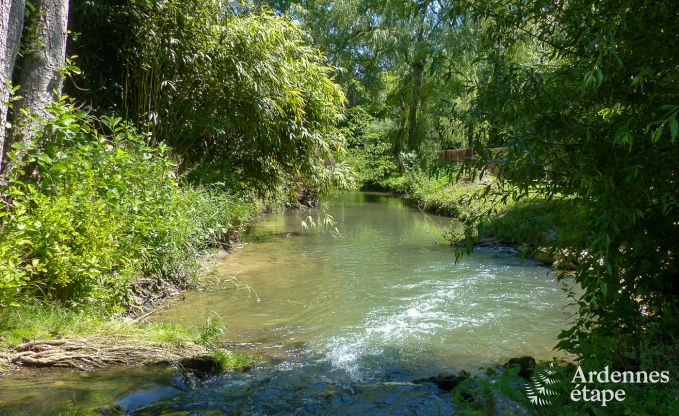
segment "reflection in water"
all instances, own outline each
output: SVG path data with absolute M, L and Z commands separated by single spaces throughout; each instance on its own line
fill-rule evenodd
M 416 386 L 407 381 L 429 375 L 496 364 L 513 356 L 528 355 L 549 360 L 559 330 L 567 324 L 566 298 L 549 270 L 501 250 L 479 250 L 455 264 L 453 252 L 442 240 L 437 224 L 447 225 L 449 219 L 424 215 L 404 206 L 399 199 L 379 194 L 347 193 L 335 200 L 328 211 L 336 220 L 341 236 L 301 226 L 310 215 L 318 223 L 318 210 L 296 211 L 267 216 L 253 227 L 242 250 L 225 257 L 215 268 L 217 276 L 235 276 L 234 280 L 191 294 L 156 319 L 201 326 L 207 314 L 218 313 L 228 325 L 228 343 L 255 343 L 265 350 L 276 345 L 289 352 L 284 358 L 246 374 L 224 375 L 197 388 L 188 390 L 174 382 L 136 388 L 137 397 L 118 390 L 121 405 L 140 414 L 163 414 L 170 411 L 186 411 L 196 415 L 211 410 L 241 414 L 449 414 L 453 402 L 428 386 Z
M 24 416 L 53 415 L 73 410 L 111 403 L 122 397 L 135 394 L 141 391 L 150 391 L 171 386 L 178 391 L 182 386 L 182 380 L 176 372 L 170 369 L 157 368 L 152 370 L 135 368 L 116 368 L 98 372 L 88 373 L 74 370 L 56 369 L 23 370 L 18 373 L 0 377 L 0 415 L 19 415 Z

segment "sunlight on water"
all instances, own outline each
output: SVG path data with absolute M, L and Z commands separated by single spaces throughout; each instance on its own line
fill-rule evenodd
M 357 379 L 372 371 L 357 365 L 365 357 L 377 357 L 387 349 L 428 356 L 440 368 L 473 368 L 496 364 L 513 356 L 530 355 L 543 359 L 551 359 L 557 334 L 567 321 L 566 297 L 550 270 L 518 257 L 511 249 L 482 249 L 455 264 L 453 251 L 442 239 L 440 229 L 451 222 L 448 218 L 428 216 L 404 206 L 401 200 L 386 195 L 349 193 L 335 200 L 327 211 L 336 219 L 341 238 L 320 230 L 306 229 L 301 224 L 310 216 L 318 220 L 319 210 L 289 212 L 266 217 L 252 229 L 244 249 L 228 256 L 217 265 L 218 273 L 225 276 L 233 275 L 251 290 L 236 290 L 231 286 L 191 294 L 162 318 L 198 326 L 206 313 L 215 312 L 224 318 L 228 326 L 230 340 L 240 342 L 280 343 L 302 347 L 309 355 L 320 356 Z
M 237 276 L 238 281 L 252 289 L 261 301 L 257 302 L 251 291 L 229 287 L 191 294 L 163 318 L 199 326 L 206 313 L 217 312 L 227 321 L 230 341 L 246 341 L 303 343 L 314 352 L 327 353 L 327 345 L 336 345 L 338 337 L 354 344 L 359 340 L 367 348 L 383 346 L 405 348 L 416 346 L 438 356 L 442 364 L 460 367 L 491 364 L 514 355 L 531 354 L 541 358 L 549 358 L 558 333 L 566 321 L 566 298 L 548 269 L 520 259 L 508 250 L 480 250 L 455 264 L 453 252 L 435 230 L 436 224 L 445 226 L 451 219 L 425 215 L 402 205 L 401 201 L 393 197 L 353 193 L 336 200 L 328 211 L 336 220 L 342 237 L 336 239 L 328 232 L 304 229 L 301 224 L 306 217 L 318 215 L 316 211 L 306 212 L 294 211 L 267 217 L 253 228 L 247 245 L 240 251 L 227 256 L 217 267 L 218 274 Z

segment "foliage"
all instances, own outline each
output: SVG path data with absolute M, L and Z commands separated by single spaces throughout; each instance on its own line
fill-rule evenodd
M 588 231 L 582 226 L 583 216 L 580 210 L 580 206 L 574 201 L 559 198 L 548 200 L 542 198 L 537 194 L 532 197 L 523 199 L 512 205 L 510 209 L 501 210 L 495 215 L 479 225 L 479 234 L 485 236 L 492 236 L 497 239 L 516 244 L 527 244 L 534 247 L 541 246 L 553 249 L 574 247 L 586 240 Z
M 247 200 L 232 198 L 224 194 L 178 186 L 176 165 L 165 146 L 150 147 L 143 136 L 117 118 L 96 119 L 64 98 L 51 108 L 52 120 L 47 123 L 37 145 L 29 149 L 18 149 L 26 152 L 25 165 L 12 171 L 3 194 L 4 204 L 0 213 L 0 254 L 4 260 L 0 265 L 0 304 L 5 307 L 15 305 L 26 297 L 62 301 L 74 306 L 82 305 L 112 311 L 128 307 L 136 300 L 131 290 L 137 279 L 144 276 L 152 276 L 167 283 L 185 286 L 195 270 L 194 261 L 197 251 L 211 242 L 227 241 L 231 230 L 237 230 L 251 213 Z M 37 183 L 26 179 L 26 171 L 37 171 L 41 180 Z
M 613 336 L 633 354 L 640 354 L 632 340 L 641 337 L 662 345 L 676 337 L 678 304 L 676 275 L 679 265 L 677 258 L 679 205 L 677 201 L 676 160 L 679 155 L 677 120 L 677 55 L 673 52 L 679 45 L 679 39 L 671 28 L 675 26 L 677 17 L 674 1 L 634 4 L 604 0 L 589 2 L 550 2 L 538 0 L 526 2 L 520 8 L 504 7 L 505 1 L 468 1 L 469 13 L 488 22 L 482 38 L 484 46 L 478 57 L 487 68 L 474 87 L 475 97 L 466 114 L 468 121 L 484 128 L 477 133 L 488 138 L 492 135 L 502 136 L 508 144 L 503 178 L 506 197 L 520 198 L 530 194 L 536 188 L 546 198 L 559 196 L 573 201 L 582 215 L 580 225 L 588 234 L 572 248 L 589 253 L 576 271 L 576 279 L 586 292 L 578 301 L 580 316 L 575 326 L 562 334 L 560 345 L 586 358 L 601 353 L 591 341 Z
M 391 152 L 391 145 L 382 142 L 376 143 L 367 143 L 359 147 L 349 149 L 347 158 L 349 163 L 357 171 L 357 179 L 364 189 L 384 189 L 382 182 L 392 176 L 396 175 L 398 171 L 396 165 L 390 156 Z
M 375 120 L 371 123 L 380 130 L 380 136 L 360 145 L 369 156 L 365 162 L 360 150 L 356 150 L 352 161 L 363 174 L 368 185 L 375 186 L 376 175 L 381 176 L 391 163 L 401 164 L 400 153 L 412 153 L 417 160 L 428 158 L 443 146 L 462 146 L 466 136 L 449 105 L 460 94 L 464 93 L 463 85 L 456 76 L 451 76 L 457 68 L 469 65 L 469 54 L 465 52 L 473 38 L 471 25 L 463 25 L 449 14 L 454 13 L 448 2 L 420 1 L 324 0 L 303 0 L 293 2 L 289 11 L 301 20 L 312 35 L 316 45 L 325 52 L 336 66 L 345 69 L 337 77 L 346 90 L 350 107 L 348 128 L 352 129 L 363 124 L 363 117 L 351 125 L 357 109 Z
M 606 407 L 590 402 L 579 401 L 575 402 L 570 399 L 570 393 L 576 385 L 572 383 L 576 368 L 572 363 L 562 363 L 552 368 L 556 371 L 552 378 L 556 382 L 549 385 L 557 394 L 551 398 L 551 404 L 547 406 L 541 406 L 536 408 L 538 414 L 548 416 L 559 416 L 594 415 L 598 416 L 617 415 L 667 415 L 676 414 L 679 409 L 677 402 L 677 392 L 679 388 L 677 381 L 674 377 L 666 384 L 658 384 L 630 383 L 626 384 L 612 383 L 597 383 L 591 386 L 600 390 L 609 389 L 615 391 L 621 388 L 625 391 L 625 398 L 623 402 L 613 401 L 607 403 Z M 677 370 L 676 362 L 672 362 L 672 358 L 665 356 L 670 359 L 663 363 L 664 367 L 657 367 L 656 363 L 652 364 L 648 363 L 640 368 L 648 371 L 652 368 L 661 368 L 675 375 Z M 600 362 L 593 361 L 581 364 L 585 375 L 590 371 L 601 371 L 605 365 L 610 365 L 610 362 Z M 663 354 L 676 355 L 675 347 L 664 348 Z M 541 372 L 547 367 L 547 363 L 538 364 L 536 372 Z M 598 351 L 603 346 L 610 346 L 610 340 L 597 347 Z M 651 354 L 657 356 L 656 352 Z M 626 367 L 630 369 L 635 367 Z
M 247 182 L 262 193 L 273 190 L 290 176 L 312 184 L 324 186 L 323 180 L 330 176 L 324 171 L 332 164 L 333 154 L 341 150 L 343 139 L 334 126 L 342 117 L 344 95 L 341 89 L 331 78 L 333 71 L 319 51 L 307 45 L 307 36 L 291 18 L 218 0 L 170 1 L 161 2 L 142 1 L 129 4 L 124 11 L 112 1 L 101 4 L 85 3 L 80 10 L 79 20 L 86 21 L 92 15 L 92 22 L 82 24 L 83 33 L 77 42 L 83 49 L 111 29 L 123 43 L 112 58 L 106 59 L 107 50 L 90 49 L 82 59 L 86 67 L 99 68 L 101 62 L 109 62 L 114 66 L 104 71 L 105 77 L 98 90 L 121 89 L 111 109 L 121 111 L 139 126 L 152 131 L 155 139 L 170 144 L 189 166 L 199 163 L 213 167 L 222 180 Z M 118 11 L 110 16 L 102 17 L 107 10 Z M 125 29 L 115 27 L 120 22 Z
M 64 91 L 79 102 L 103 113 L 124 116 L 122 101 L 125 94 L 125 73 L 124 68 L 128 53 L 135 45 L 135 34 L 132 28 L 142 23 L 139 14 L 133 13 L 134 7 L 140 7 L 147 2 L 143 1 L 109 0 L 69 0 L 69 20 L 68 54 L 77 56 L 76 60 L 80 71 L 65 80 Z
M 403 181 L 397 183 L 393 190 L 403 194 L 405 198 L 422 210 L 435 213 L 454 217 L 464 222 L 476 217 L 481 213 L 486 211 L 491 206 L 490 202 L 479 198 L 479 194 L 494 182 L 494 178 L 473 181 L 462 179 L 451 181 L 450 177 L 446 175 L 437 176 L 416 168 L 406 174 Z
M 368 113 L 363 106 L 354 106 L 348 112 L 347 121 L 342 130 L 348 142 L 348 150 L 345 159 L 356 169 L 358 182 L 365 188 L 381 188 L 381 182 L 387 178 L 398 173 L 397 167 L 392 158 L 392 146 L 383 140 L 388 135 L 393 126 L 390 121 L 377 119 Z

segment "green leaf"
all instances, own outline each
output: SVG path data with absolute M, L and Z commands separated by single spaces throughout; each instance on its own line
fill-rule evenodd
M 672 116 L 670 123 L 670 129 L 672 142 L 674 142 L 675 138 L 676 138 L 678 133 L 679 133 L 679 125 L 677 121 L 676 114 Z
M 663 128 L 662 129 L 662 126 L 658 128 L 654 130 L 654 131 L 651 138 L 652 143 L 656 143 L 661 137 Z

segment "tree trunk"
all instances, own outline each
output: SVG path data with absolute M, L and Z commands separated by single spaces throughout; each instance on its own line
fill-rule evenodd
M 413 54 L 413 60 L 411 65 L 413 78 L 412 85 L 412 93 L 408 119 L 408 146 L 409 150 L 415 150 L 420 140 L 418 136 L 419 132 L 418 125 L 418 113 L 421 100 L 423 79 L 426 62 L 426 46 L 424 42 L 424 13 L 420 13 L 420 18 L 415 47 Z
M 0 0 L 0 173 L 2 173 L 4 167 L 3 160 L 4 162 L 6 135 L 6 126 L 8 115 L 10 92 L 9 88 L 11 84 L 13 71 L 20 43 L 21 33 L 23 29 L 23 25 L 25 2 L 24 0 Z
M 425 64 L 424 61 L 413 63 L 413 84 L 411 104 L 409 109 L 408 134 L 408 144 L 409 150 L 415 150 L 419 141 L 418 134 L 419 133 L 417 116 L 421 99 L 421 92 L 423 80 L 423 76 Z
M 60 96 L 63 83 L 63 77 L 62 70 L 65 64 L 68 12 L 69 4 L 68 0 L 33 0 L 35 7 L 35 32 L 22 62 L 19 94 L 22 98 L 17 103 L 17 109 L 14 122 L 15 126 L 13 141 L 20 142 L 25 146 L 31 145 L 37 132 L 49 116 L 48 109 L 49 104 Z M 17 155 L 17 161 L 21 162 L 25 152 L 20 151 Z

